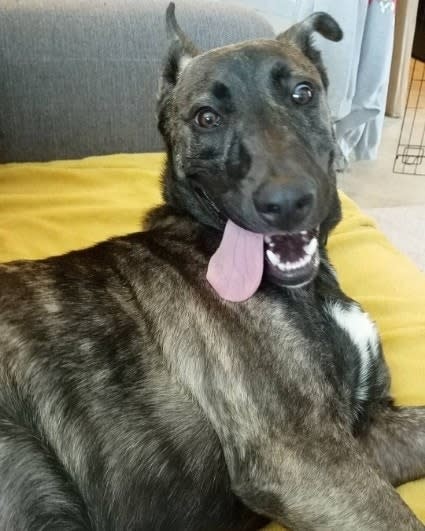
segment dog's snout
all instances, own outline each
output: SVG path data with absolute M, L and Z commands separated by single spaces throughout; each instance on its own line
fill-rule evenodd
M 296 227 L 300 224 L 308 217 L 312 210 L 315 203 L 316 195 L 313 185 L 307 184 L 285 184 L 274 182 L 269 182 L 261 185 L 254 194 L 254 204 L 257 211 L 264 220 L 269 224 L 283 230 L 290 230 Z

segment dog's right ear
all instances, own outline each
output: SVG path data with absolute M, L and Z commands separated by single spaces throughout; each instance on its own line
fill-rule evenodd
M 310 44 L 311 37 L 314 32 L 317 32 L 327 39 L 336 42 L 342 40 L 343 34 L 339 25 L 332 16 L 324 12 L 315 12 L 300 22 L 295 24 L 285 31 L 277 36 L 277 40 L 285 40 L 295 41 L 302 49 Z
M 178 24 L 175 15 L 175 3 L 171 2 L 166 11 L 166 24 L 167 34 L 170 44 L 164 66 L 160 83 L 159 94 L 159 102 L 165 97 L 175 85 L 177 81 L 179 73 L 185 68 L 190 60 L 199 53 L 195 46 L 185 34 Z
M 324 84 L 327 89 L 328 83 L 328 79 L 325 68 L 322 61 L 320 52 L 315 47 L 312 38 L 315 31 L 327 39 L 336 42 L 340 41 L 343 37 L 343 33 L 338 23 L 329 14 L 322 12 L 317 12 L 312 14 L 302 21 L 292 26 L 284 32 L 280 34 L 276 37 L 279 42 L 291 42 L 298 46 L 301 50 L 316 66 L 322 78 Z

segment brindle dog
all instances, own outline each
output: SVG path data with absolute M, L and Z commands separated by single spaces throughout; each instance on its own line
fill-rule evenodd
M 375 328 L 361 308 L 342 292 L 325 253 L 327 235 L 341 217 L 334 172 L 335 143 L 326 102 L 327 77 L 319 54 L 310 43 L 314 30 L 336 42 L 343 34 L 332 17 L 318 12 L 273 40 L 255 40 L 199 54 L 177 25 L 172 4 L 167 13 L 168 29 L 173 39 L 163 75 L 159 101 L 159 125 L 169 152 L 163 181 L 165 205 L 149 214 L 147 230 L 62 256 L 34 262 L 14 262 L 1 266 L 0 377 L 0 527 L 2 531 L 51 530 L 255 530 L 271 518 L 294 529 L 424 529 L 392 487 L 425 474 L 425 408 L 395 408 L 389 397 L 389 378 Z M 265 270 L 258 288 L 242 302 L 223 300 L 206 278 L 209 261 L 219 245 L 230 218 L 238 235 L 260 236 Z M 249 255 L 240 260 L 241 273 L 251 276 Z

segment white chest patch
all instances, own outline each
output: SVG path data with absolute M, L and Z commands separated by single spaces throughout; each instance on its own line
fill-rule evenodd
M 359 355 L 359 378 L 356 396 L 359 400 L 366 400 L 368 396 L 368 376 L 372 363 L 379 357 L 379 337 L 375 325 L 367 313 L 363 312 L 359 306 L 353 304 L 345 308 L 341 303 L 336 302 L 328 305 L 328 310 L 330 314 L 341 328 L 349 335 L 352 341 L 357 347 Z
M 180 58 L 179 65 L 179 73 L 185 69 L 191 61 L 194 58 L 188 55 L 184 55 Z

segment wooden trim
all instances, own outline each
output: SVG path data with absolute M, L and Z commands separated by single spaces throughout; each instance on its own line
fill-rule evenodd
M 386 108 L 386 114 L 393 117 L 401 117 L 403 114 L 407 96 L 410 60 L 411 56 L 419 0 L 398 0 L 396 6 L 394 44 L 389 84 Z

